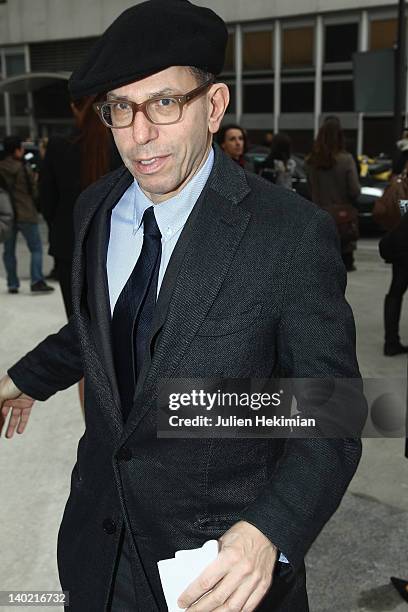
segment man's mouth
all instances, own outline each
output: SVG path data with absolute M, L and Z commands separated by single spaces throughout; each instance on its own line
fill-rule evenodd
M 143 174 L 151 174 L 157 171 L 162 169 L 167 160 L 171 156 L 168 155 L 164 156 L 159 156 L 150 158 L 135 160 L 134 165 L 137 172 Z
M 155 162 L 158 158 L 157 157 L 147 160 L 139 160 L 141 164 L 146 165 L 150 165 Z

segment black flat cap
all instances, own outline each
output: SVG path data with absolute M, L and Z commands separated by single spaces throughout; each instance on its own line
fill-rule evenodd
M 193 66 L 216 75 L 222 71 L 228 35 L 224 21 L 212 10 L 192 4 L 187 0 L 147 0 L 126 10 L 114 21 L 93 46 L 85 62 L 74 71 L 69 81 L 69 88 L 72 98 L 101 93 L 121 86 L 173 66 Z

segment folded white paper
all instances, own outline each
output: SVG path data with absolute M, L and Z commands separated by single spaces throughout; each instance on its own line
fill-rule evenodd
M 202 572 L 211 562 L 215 560 L 218 554 L 218 542 L 215 540 L 208 540 L 201 548 L 188 550 L 183 550 L 177 551 L 174 558 L 163 560 L 158 562 L 158 568 L 163 590 L 168 608 L 169 612 L 178 612 L 181 610 L 177 605 L 177 600 L 182 593 Z
M 215 540 L 208 540 L 201 548 L 177 551 L 174 558 L 158 561 L 158 568 L 162 586 L 169 612 L 180 612 L 181 610 L 177 605 L 177 599 L 182 593 L 202 572 L 211 562 L 215 560 L 218 554 L 218 542 Z M 289 563 L 284 555 L 280 554 L 279 562 Z

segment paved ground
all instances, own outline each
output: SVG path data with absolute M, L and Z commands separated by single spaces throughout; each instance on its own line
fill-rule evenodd
M 408 463 L 403 457 L 403 440 L 364 440 L 364 455 L 357 474 L 339 510 L 323 531 L 307 558 L 309 591 L 312 612 L 403 611 L 408 609 L 389 585 L 389 575 L 408 576 Z M 37 404 L 26 434 L 11 441 L 0 440 L 1 503 L 0 508 L 0 590 L 55 590 L 59 588 L 56 564 L 56 540 L 58 527 L 68 492 L 70 473 L 75 460 L 77 442 L 84 429 L 76 389 L 72 388 L 42 403 Z M 358 352 L 362 373 L 368 377 L 406 377 L 405 357 L 388 358 L 382 357 L 382 306 L 383 296 L 390 279 L 390 270 L 377 256 L 377 239 L 363 239 L 360 243 L 357 259 L 358 271 L 349 275 L 348 298 L 354 310 L 358 333 Z M 0 270 L 0 302 L 2 323 L 0 337 L 0 373 L 50 332 L 58 329 L 64 322 L 64 314 L 59 292 L 49 296 L 30 296 L 27 277 L 28 265 L 24 247 L 19 244 L 23 289 L 19 296 L 10 296 L 5 292 L 4 272 Z M 403 317 L 402 330 L 404 339 L 408 342 L 408 307 Z M 47 272 L 51 264 L 47 258 L 45 265 Z

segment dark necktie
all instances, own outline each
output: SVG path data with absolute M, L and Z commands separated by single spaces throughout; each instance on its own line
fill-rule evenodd
M 144 236 L 142 250 L 133 270 L 116 303 L 112 319 L 112 336 L 115 366 L 124 420 L 126 420 L 132 408 L 135 389 L 138 376 L 142 367 L 144 354 L 147 348 L 156 299 L 158 277 L 161 255 L 161 234 L 157 224 L 152 206 L 145 210 L 143 217 Z

